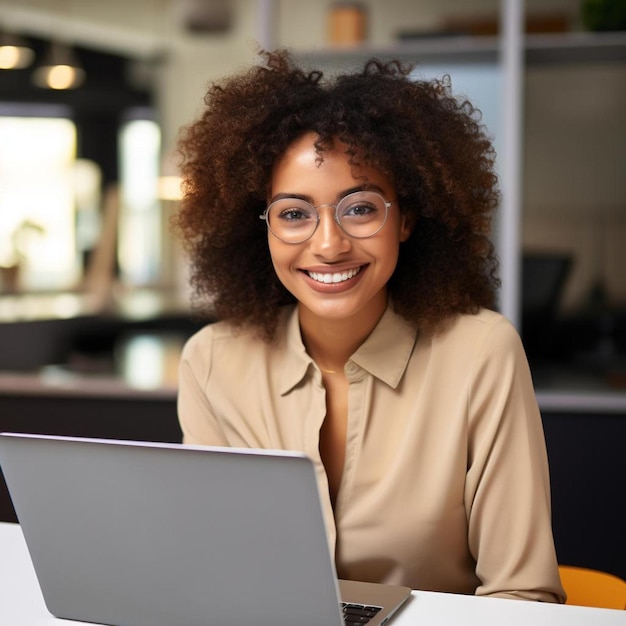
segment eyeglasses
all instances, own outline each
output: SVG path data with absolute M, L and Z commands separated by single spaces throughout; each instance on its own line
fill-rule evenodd
M 281 198 L 271 203 L 259 217 L 265 221 L 272 234 L 285 243 L 295 244 L 304 242 L 313 236 L 319 224 L 320 219 L 318 207 L 334 207 L 334 220 L 343 231 L 351 237 L 360 239 L 371 237 L 381 230 L 386 223 L 389 207 L 395 202 L 387 202 L 379 193 L 372 191 L 358 191 L 345 196 L 336 204 L 323 204 L 315 206 L 305 200 L 297 198 Z

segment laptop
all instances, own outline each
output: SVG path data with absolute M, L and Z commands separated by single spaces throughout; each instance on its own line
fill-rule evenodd
M 0 463 L 48 610 L 56 617 L 119 626 L 241 626 L 246 623 L 261 626 L 340 626 L 352 623 L 384 625 L 410 597 L 410 588 L 338 580 L 327 539 L 313 461 L 298 452 L 226 448 L 8 433 L 0 434 Z

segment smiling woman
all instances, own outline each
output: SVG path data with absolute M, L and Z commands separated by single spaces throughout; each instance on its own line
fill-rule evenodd
M 303 451 L 315 461 L 330 543 L 340 578 L 399 583 L 413 588 L 548 601 L 563 601 L 551 529 L 549 479 L 542 425 L 523 348 L 513 325 L 493 309 L 497 264 L 488 233 L 498 199 L 493 150 L 472 104 L 454 99 L 447 81 L 414 81 L 409 67 L 372 60 L 359 72 L 326 78 L 316 71 L 305 73 L 284 51 L 264 55 L 265 62 L 209 88 L 206 109 L 182 136 L 184 194 L 177 224 L 193 258 L 193 282 L 198 296 L 208 295 L 221 321 L 201 329 L 184 347 L 179 378 L 178 410 L 185 443 Z
M 316 324 L 322 320 L 341 320 L 342 326 L 363 327 L 365 335 L 353 338 L 348 353 L 341 355 L 335 367 L 342 368 L 351 353 L 376 324 L 387 306 L 387 284 L 396 266 L 400 243 L 408 238 L 410 233 L 406 215 L 402 216 L 397 205 L 394 184 L 376 168 L 366 165 L 354 168 L 346 153 L 348 146 L 339 142 L 321 156 L 316 147 L 317 134 L 307 133 L 288 147 L 284 155 L 276 161 L 272 174 L 270 196 L 283 199 L 270 202 L 269 214 L 284 202 L 289 202 L 292 197 L 309 199 L 314 212 L 320 209 L 316 220 L 294 220 L 299 223 L 309 221 L 304 234 L 297 225 L 294 237 L 284 238 L 271 229 L 269 249 L 275 271 L 280 281 L 299 303 L 301 329 L 306 339 L 308 323 Z M 351 214 L 355 209 L 351 203 L 355 196 L 371 199 L 368 215 L 371 219 L 362 220 L 363 204 L 356 218 Z M 292 231 L 290 218 L 287 226 L 280 229 L 281 234 Z M 353 192 L 361 184 L 367 191 Z

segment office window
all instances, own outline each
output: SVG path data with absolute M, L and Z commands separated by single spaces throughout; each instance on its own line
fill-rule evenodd
M 22 117 L 0 116 L 0 266 L 5 268 L 18 267 L 17 289 L 24 291 L 44 291 L 70 289 L 79 278 L 80 266 L 75 243 L 74 167 L 76 151 L 76 128 L 70 119 L 49 117 Z
M 161 206 L 158 198 L 159 156 L 161 139 L 159 126 L 152 120 L 139 119 L 129 121 L 120 129 L 120 149 L 121 205 L 118 256 L 121 280 L 126 283 L 137 286 L 154 284 L 159 281 L 161 270 L 161 245 L 162 241 Z

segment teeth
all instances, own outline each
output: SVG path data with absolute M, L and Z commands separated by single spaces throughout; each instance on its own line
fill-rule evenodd
M 360 272 L 360 267 L 352 269 L 343 272 L 327 273 L 308 272 L 309 276 L 317 282 L 328 284 L 333 283 L 337 283 L 349 280 L 350 279 Z

